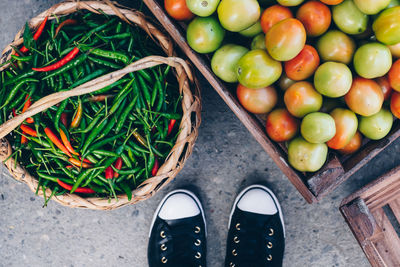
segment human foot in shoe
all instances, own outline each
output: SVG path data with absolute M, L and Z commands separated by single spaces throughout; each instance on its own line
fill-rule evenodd
M 285 237 L 284 223 L 280 206 L 274 194 L 267 187 L 260 185 L 253 185 L 245 189 L 239 194 L 234 203 L 230 217 L 225 266 L 230 267 L 259 267 L 268 266 L 281 267 L 284 253 Z
M 206 267 L 206 224 L 203 209 L 199 200 L 192 192 L 180 189 L 169 193 L 161 202 L 156 211 L 153 220 L 149 235 L 148 256 L 149 267 Z

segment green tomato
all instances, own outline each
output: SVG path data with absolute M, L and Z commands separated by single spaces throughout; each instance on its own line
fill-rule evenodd
M 350 69 L 346 65 L 342 63 L 332 62 L 326 62 L 318 67 L 315 73 L 314 78 L 314 85 L 317 91 L 323 95 L 328 97 L 335 98 L 343 96 L 350 90 L 352 83 L 352 74 Z
M 352 60 L 354 52 L 356 47 L 355 43 L 352 38 L 340 31 L 332 30 L 323 35 L 317 42 L 317 49 L 319 54 L 323 61 L 333 61 L 340 62 L 345 64 L 349 64 Z
M 326 144 L 313 144 L 308 142 L 301 137 L 297 137 L 289 143 L 288 150 L 288 159 L 290 164 L 297 170 L 303 172 L 314 172 L 319 170 L 324 164 L 327 158 L 328 148 Z
M 307 115 L 303 118 L 301 125 L 301 133 L 304 139 L 311 143 L 325 143 L 331 139 L 335 136 L 336 132 L 335 120 L 328 114 L 320 112 L 315 112 Z
M 383 44 L 377 43 L 368 43 L 358 48 L 354 56 L 354 66 L 356 71 L 360 76 L 368 79 L 372 79 L 377 78 L 383 76 L 388 73 L 392 65 L 392 56 L 389 48 Z
M 389 8 L 383 11 L 374 22 L 372 28 L 375 33 L 377 40 L 387 45 L 392 45 L 400 43 L 400 5 L 395 7 Z
M 245 0 L 247 1 L 239 0 L 222 0 L 219 5 L 217 9 L 218 17 L 222 26 L 226 29 L 233 32 L 239 32 L 248 28 L 254 24 L 259 20 L 260 16 L 260 6 L 256 0 Z
M 386 7 L 389 8 L 397 6 L 400 6 L 400 0 L 391 0 L 388 6 Z
M 360 132 L 365 136 L 370 139 L 374 140 L 378 140 L 384 138 L 390 131 L 392 127 L 393 123 L 393 117 L 390 111 L 385 109 L 381 109 L 378 113 L 368 117 L 361 117 L 359 128 Z
M 232 44 L 227 44 L 218 49 L 214 54 L 211 61 L 211 66 L 214 73 L 220 78 L 224 81 L 232 83 L 238 81 L 236 73 L 237 64 L 240 58 L 244 55 L 249 51 L 247 48 L 238 45 Z
M 257 22 L 248 28 L 239 32 L 242 35 L 246 37 L 253 37 L 263 32 L 262 29 L 260 21 Z
M 278 3 L 283 6 L 297 6 L 301 4 L 301 3 L 305 1 L 303 0 L 277 0 Z
M 346 0 L 340 4 L 333 7 L 333 19 L 338 28 L 344 32 L 348 34 L 358 34 L 362 33 L 367 29 L 368 21 L 368 16 L 360 11 L 353 1 L 354 0 Z
M 245 54 L 239 61 L 237 65 L 236 71 L 239 82 L 246 87 L 250 88 L 257 89 L 269 86 L 278 80 L 281 75 L 282 71 L 282 67 L 281 63 L 271 58 L 265 50 L 258 49 L 252 50 Z
M 215 12 L 220 1 L 221 0 L 186 0 L 186 4 L 190 11 L 196 15 L 202 17 L 207 17 L 211 15 Z
M 255 37 L 254 38 L 251 43 L 251 50 L 259 49 L 263 49 L 266 50 L 265 39 L 265 35 L 263 32 Z
M 188 25 L 187 32 L 187 40 L 190 47 L 194 50 L 199 53 L 210 53 L 214 51 L 219 48 L 223 40 L 225 35 L 225 31 L 218 22 L 216 18 L 212 17 L 197 17 Z
M 376 14 L 383 10 L 384 9 L 389 5 L 391 0 L 354 0 L 355 3 L 358 8 L 364 13 L 370 15 Z

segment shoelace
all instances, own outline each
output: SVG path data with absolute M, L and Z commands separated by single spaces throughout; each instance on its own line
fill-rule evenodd
M 259 256 L 261 255 L 266 255 L 265 250 L 266 252 L 267 240 L 265 235 L 265 231 L 259 230 L 265 228 L 264 225 L 259 225 L 255 227 L 257 221 L 247 220 L 241 220 L 241 222 L 235 224 L 235 233 L 233 242 L 234 244 L 232 253 L 234 257 L 236 266 L 261 266 L 268 260 Z
M 194 228 L 192 221 L 187 223 L 182 223 L 178 225 L 170 226 L 166 224 L 162 227 L 165 233 L 167 241 L 164 244 L 163 248 L 165 251 L 166 267 L 169 264 L 166 263 L 174 264 L 178 263 L 182 266 L 192 266 L 199 265 L 199 261 L 202 256 L 199 250 L 201 245 L 200 237 L 200 233 L 196 233 L 196 229 Z M 205 231 L 202 228 L 201 231 Z

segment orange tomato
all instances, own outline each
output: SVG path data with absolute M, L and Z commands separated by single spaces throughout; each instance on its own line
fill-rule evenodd
M 325 5 L 318 1 L 309 1 L 301 6 L 298 10 L 296 16 L 303 24 L 305 28 L 308 35 L 313 37 L 321 35 L 327 31 L 330 26 L 332 17 L 330 9 Z
M 289 8 L 279 5 L 274 5 L 264 10 L 261 16 L 260 22 L 264 33 L 267 33 L 270 28 L 277 23 L 285 19 L 294 17 L 293 16 L 293 15 Z
M 299 121 L 295 118 L 285 109 L 278 109 L 273 111 L 268 115 L 266 123 L 266 130 L 269 137 L 273 140 L 277 142 L 283 142 L 288 141 L 294 137 L 297 133 L 299 128 Z
M 335 120 L 335 124 L 336 130 L 335 136 L 326 143 L 330 148 L 335 149 L 340 149 L 346 146 L 351 140 L 355 134 L 357 130 L 358 125 L 358 121 L 357 117 L 354 112 L 347 109 L 340 108 L 336 108 L 330 113 L 331 117 Z
M 293 80 L 297 81 L 304 80 L 312 76 L 318 67 L 320 62 L 320 59 L 318 53 L 315 48 L 309 45 L 305 45 L 303 49 L 296 57 L 289 61 L 285 62 L 284 66 L 287 77 Z
M 384 95 L 384 100 L 388 100 L 390 97 L 392 93 L 392 87 L 391 87 L 387 76 L 383 76 L 376 79 L 375 80 L 379 85 L 381 88 Z
M 328 5 L 337 5 L 343 2 L 345 0 L 319 0 L 322 2 Z
M 394 45 L 388 46 L 393 56 L 393 57 L 398 58 L 400 58 L 400 43 Z
M 177 20 L 188 20 L 194 17 L 194 15 L 189 9 L 186 4 L 186 0 L 165 0 L 164 4 L 165 8 L 165 9 L 170 16 Z
M 367 117 L 375 114 L 380 111 L 384 100 L 384 96 L 379 84 L 372 80 L 367 79 L 358 77 L 353 80 L 353 82 L 350 90 L 345 96 L 345 101 L 347 105 L 351 110 L 360 115 Z
M 356 152 L 361 147 L 362 143 L 362 135 L 357 131 L 356 133 L 347 145 L 341 149 L 337 150 L 341 153 L 344 154 L 351 154 Z
M 245 109 L 252 113 L 258 114 L 262 114 L 270 112 L 275 106 L 277 102 L 277 94 L 275 88 L 271 86 L 266 87 L 259 89 L 254 89 L 248 88 L 238 83 L 237 92 L 237 96 L 240 102 Z
M 395 90 L 400 92 L 400 59 L 393 64 L 389 72 L 388 77 L 391 87 Z
M 390 104 L 390 108 L 392 113 L 395 117 L 400 118 L 400 93 L 395 91 L 392 95 Z
M 301 81 L 296 83 L 292 85 L 285 91 L 284 98 L 284 102 L 288 110 L 292 115 L 296 117 L 301 118 L 310 113 L 314 112 L 319 111 L 322 105 L 323 99 L 322 95 L 317 92 L 311 83 L 305 81 Z

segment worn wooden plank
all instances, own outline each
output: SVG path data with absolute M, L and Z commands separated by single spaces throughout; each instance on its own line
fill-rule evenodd
M 399 223 L 400 223 L 400 197 L 398 198 L 397 198 L 390 202 L 388 204 L 396 218 Z
M 400 266 L 400 240 L 395 230 L 386 215 L 383 209 L 378 209 L 372 212 L 378 227 L 377 231 L 371 239 L 371 241 L 382 259 L 387 266 L 391 266 L 396 267 Z

